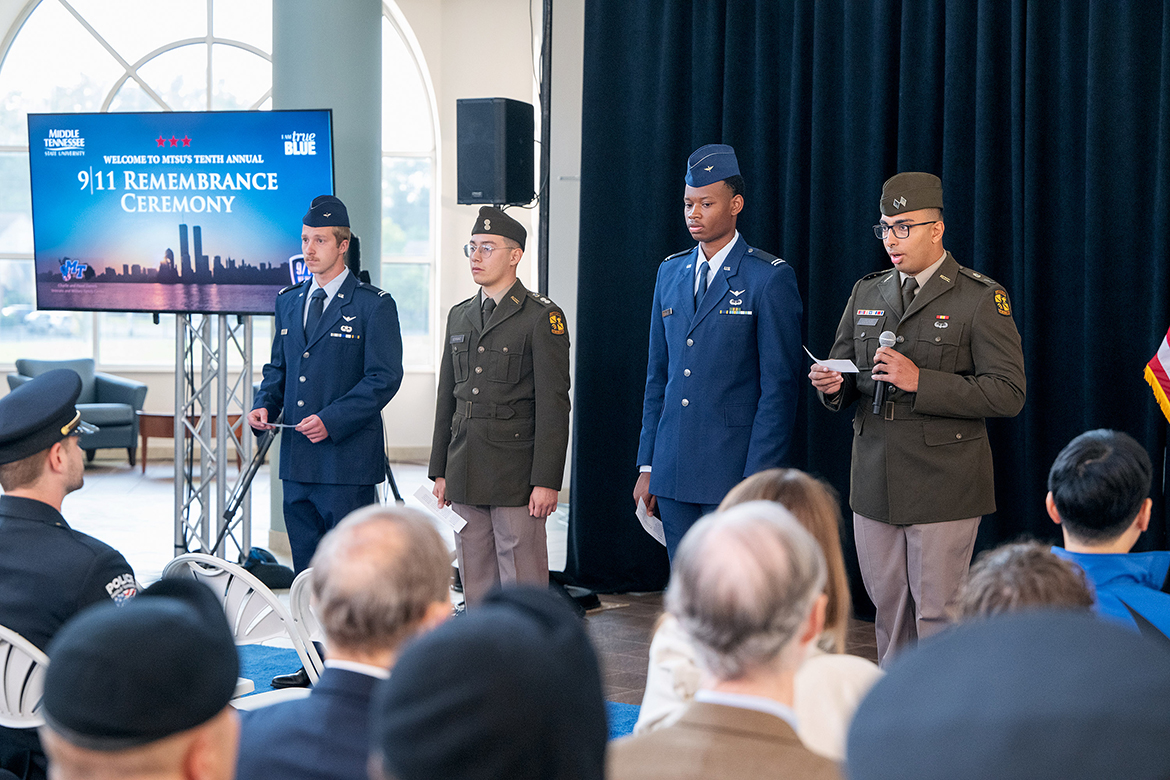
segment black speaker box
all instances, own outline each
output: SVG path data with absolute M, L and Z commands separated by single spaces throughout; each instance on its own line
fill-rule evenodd
M 457 99 L 457 203 L 462 204 L 522 205 L 531 202 L 534 196 L 534 110 L 532 104 L 505 98 Z

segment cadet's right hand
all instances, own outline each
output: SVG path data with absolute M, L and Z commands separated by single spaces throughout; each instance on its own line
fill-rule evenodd
M 642 500 L 646 507 L 648 514 L 656 516 L 656 497 L 649 492 L 651 472 L 641 472 L 637 480 L 633 493 L 633 498 L 636 506 L 639 500 Z
M 815 389 L 827 395 L 833 395 L 841 390 L 843 383 L 842 373 L 825 368 L 818 364 L 814 364 L 810 370 L 809 377 Z
M 274 427 L 268 423 L 268 412 L 266 408 L 261 407 L 250 411 L 247 415 L 248 422 L 253 429 L 260 430 L 269 430 Z
M 445 497 L 445 478 L 439 477 L 434 480 L 434 486 L 432 492 L 436 499 L 440 508 L 449 506 L 451 502 L 447 501 Z

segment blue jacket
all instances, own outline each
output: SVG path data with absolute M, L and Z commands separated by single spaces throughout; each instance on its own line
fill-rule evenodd
M 652 465 L 650 491 L 655 495 L 690 503 L 717 504 L 738 481 L 759 471 L 782 465 L 787 455 L 803 369 L 800 328 L 802 308 L 794 271 L 783 261 L 747 245 L 741 235 L 713 279 L 696 313 L 694 302 L 694 266 L 699 248 L 667 258 L 660 267 L 655 288 L 638 465 Z
M 316 413 L 325 425 L 329 436 L 315 445 L 298 432 L 282 428 L 280 458 L 280 478 L 299 482 L 374 486 L 385 479 L 381 411 L 397 391 L 403 378 L 401 338 L 396 305 L 389 293 L 360 282 L 350 273 L 323 313 L 315 331 L 306 338 L 303 326 L 304 297 L 312 280 L 282 290 L 276 300 L 275 329 L 271 359 L 263 370 L 263 381 L 252 408 L 266 408 L 271 422 L 283 408 L 285 424 L 295 424 Z
M 1160 551 L 1141 553 L 1115 554 L 1075 553 L 1055 546 L 1051 549 L 1055 554 L 1080 566 L 1097 594 L 1097 612 L 1137 631 L 1140 627 L 1131 612 L 1136 612 L 1166 636 L 1170 637 L 1170 593 L 1162 592 L 1170 569 L 1170 552 Z
M 305 780 L 366 780 L 369 745 L 369 713 L 371 696 L 378 679 L 358 672 L 327 667 L 307 698 L 284 702 L 241 714 L 241 729 L 237 773 L 239 780 L 285 780 L 290 777 Z

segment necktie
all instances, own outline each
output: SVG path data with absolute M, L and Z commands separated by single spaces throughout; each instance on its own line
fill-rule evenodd
M 305 325 L 305 338 L 309 339 L 315 331 L 316 327 L 322 316 L 326 294 L 323 289 L 319 288 L 313 292 L 309 305 L 308 313 Z
M 902 315 L 910 308 L 915 296 L 915 290 L 919 285 L 914 277 L 907 277 L 903 283 L 901 290 L 902 302 Z
M 709 262 L 705 260 L 699 265 L 698 278 L 698 283 L 695 294 L 695 307 L 697 312 L 700 303 L 702 300 L 708 286 Z
M 482 306 L 482 317 L 483 325 L 486 326 L 497 304 L 493 298 L 489 297 L 485 297 Z

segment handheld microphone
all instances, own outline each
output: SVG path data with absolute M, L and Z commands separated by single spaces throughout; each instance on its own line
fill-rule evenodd
M 872 410 L 873 414 L 881 414 L 889 387 L 889 382 L 877 381 L 875 385 Z M 879 336 L 878 340 L 881 347 L 893 347 L 896 343 L 896 335 L 892 332 L 888 330 L 882 332 Z

